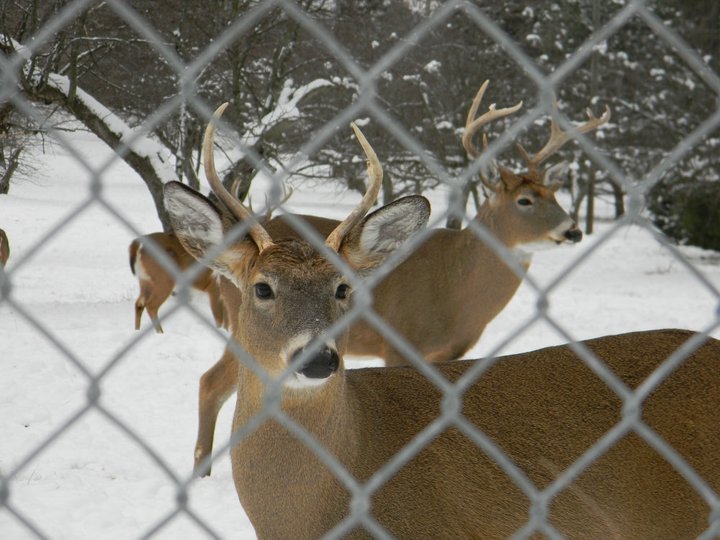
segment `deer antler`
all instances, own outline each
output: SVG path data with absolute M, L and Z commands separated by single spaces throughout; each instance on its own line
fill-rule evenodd
M 576 127 L 569 131 L 562 131 L 556 122 L 552 119 L 550 131 L 550 138 L 542 149 L 532 156 L 526 151 L 522 145 L 518 144 L 518 148 L 528 165 L 529 172 L 537 174 L 539 165 L 549 157 L 558 151 L 563 145 L 574 137 L 578 133 L 586 133 L 596 129 L 608 122 L 610 118 L 610 109 L 606 104 L 605 111 L 601 117 L 597 118 L 589 108 L 585 110 L 588 116 L 588 121 L 581 125 Z
M 255 219 L 247 208 L 225 188 L 220 180 L 215 167 L 213 148 L 215 132 L 215 125 L 229 104 L 226 102 L 217 108 L 206 129 L 203 141 L 203 157 L 206 177 L 213 191 L 234 215 L 240 221 L 250 220 L 254 221 L 249 230 L 249 234 L 261 252 L 274 243 L 267 232 Z
M 472 142 L 473 137 L 479 128 L 495 120 L 512 114 L 519 110 L 523 104 L 523 100 L 511 107 L 500 109 L 495 109 L 495 104 L 491 104 L 486 112 L 482 116 L 475 118 L 476 113 L 490 80 L 486 80 L 481 86 L 476 95 L 468 112 L 464 133 L 462 139 L 463 146 L 470 157 L 475 158 L 479 157 L 481 152 Z M 483 142 L 485 149 L 487 146 L 487 139 L 484 137 Z
M 347 218 L 336 227 L 326 239 L 326 245 L 337 252 L 345 236 L 365 215 L 372 206 L 376 200 L 382 183 L 383 173 L 382 167 L 376 154 L 357 125 L 353 122 L 351 126 L 367 157 L 368 174 L 370 183 L 360 203 L 350 214 Z
M 272 205 L 270 204 L 267 195 L 265 198 L 265 202 L 266 208 L 264 220 L 267 222 L 271 219 L 273 211 L 281 206 L 290 199 L 294 191 L 292 187 L 288 187 L 286 192 L 282 199 L 276 204 Z

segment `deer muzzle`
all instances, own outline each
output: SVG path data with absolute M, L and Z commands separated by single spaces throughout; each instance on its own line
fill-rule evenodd
M 565 238 L 570 242 L 577 243 L 581 241 L 583 236 L 582 232 L 576 224 L 575 224 L 564 233 Z
M 338 370 L 340 362 L 338 352 L 333 348 L 325 347 L 304 361 L 296 372 L 310 379 L 325 379 L 329 377 Z M 293 360 L 304 351 L 302 349 L 298 349 L 292 355 Z

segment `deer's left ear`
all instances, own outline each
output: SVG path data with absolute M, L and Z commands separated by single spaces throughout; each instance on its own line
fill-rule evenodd
M 500 179 L 501 183 L 500 185 L 504 191 L 510 192 L 514 190 L 522 184 L 522 178 L 517 175 L 508 169 L 504 167 L 499 167 Z M 494 191 L 501 191 L 498 189 Z
M 396 250 L 412 235 L 426 226 L 430 216 L 430 204 L 426 198 L 421 196 L 404 197 L 384 206 L 367 216 L 349 232 L 341 245 L 340 254 L 344 256 L 352 266 L 358 269 L 367 269 L 377 266 L 389 255 Z
M 566 182 L 568 167 L 568 162 L 561 162 L 555 165 L 554 165 L 546 170 L 543 177 L 543 184 L 554 191 L 556 191 Z
M 205 261 L 208 267 L 239 284 L 239 279 L 233 269 L 242 258 L 255 255 L 258 251 L 257 246 L 248 239 L 241 240 L 232 245 L 225 246 L 224 237 L 228 226 L 219 209 L 208 199 L 201 194 L 178 182 L 172 181 L 164 185 L 164 203 L 175 233 L 183 246 L 196 260 L 205 259 L 210 250 L 218 252 L 210 261 Z

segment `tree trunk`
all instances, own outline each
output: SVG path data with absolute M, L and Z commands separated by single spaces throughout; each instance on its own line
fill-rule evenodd
M 391 178 L 389 178 L 389 175 L 384 175 L 382 183 L 383 204 L 386 205 L 390 203 L 394 200 L 395 196 L 394 192 Z
M 595 189 L 596 175 L 594 169 L 590 171 L 588 180 L 587 193 L 587 205 L 586 220 L 585 233 L 589 235 L 594 232 L 594 215 Z
M 463 220 L 465 216 L 465 210 L 470 193 L 473 186 L 473 182 L 467 182 L 463 187 L 458 200 L 451 200 L 451 204 L 446 222 L 446 227 L 449 229 L 454 229 L 458 230 L 462 229 L 463 224 Z M 457 211 L 452 211 L 452 207 L 456 204 L 457 206 Z
M 614 197 L 615 205 L 615 219 L 619 219 L 621 217 L 625 214 L 624 193 L 621 185 L 613 180 L 608 180 L 612 188 Z
M 10 185 L 11 179 L 14 173 L 17 169 L 20 163 L 19 157 L 22 151 L 22 148 L 17 148 L 11 155 L 8 160 L 7 167 L 3 175 L 0 179 L 0 194 L 8 194 Z

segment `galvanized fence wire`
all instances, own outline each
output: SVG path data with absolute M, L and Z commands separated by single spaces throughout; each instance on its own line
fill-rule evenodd
M 629 209 L 591 249 L 568 263 L 553 282 L 544 286 L 525 276 L 537 299 L 536 310 L 490 354 L 472 367 L 460 380 L 450 383 L 372 309 L 372 288 L 428 236 L 427 230 L 414 237 L 369 277 L 355 275 L 343 260 L 324 245 L 324 239 L 299 218 L 287 217 L 298 232 L 350 277 L 354 290 L 354 307 L 326 332 L 334 338 L 362 317 L 442 392 L 441 414 L 366 482 L 358 482 L 319 441 L 280 409 L 281 380 L 272 379 L 238 342 L 229 341 L 232 352 L 268 385 L 267 406 L 213 453 L 212 459 L 227 455 L 229 447 L 252 434 L 265 420 L 274 419 L 310 447 L 353 497 L 348 514 L 327 536 L 337 538 L 359 526 L 380 538 L 392 537 L 371 515 L 372 495 L 437 436 L 451 427 L 461 431 L 498 465 L 532 503 L 527 522 L 514 536 L 521 539 L 539 531 L 551 538 L 563 537 L 547 517 L 552 500 L 624 436 L 634 432 L 666 459 L 709 505 L 708 527 L 701 538 L 713 538 L 720 534 L 720 496 L 663 438 L 642 420 L 643 402 L 720 323 L 720 309 L 715 320 L 662 363 L 650 378 L 634 390 L 626 386 L 601 360 L 580 343 L 573 343 L 573 334 L 548 312 L 551 291 L 629 223 L 647 230 L 720 303 L 720 291 L 643 216 L 644 194 L 720 125 L 720 108 L 679 142 L 672 151 L 640 181 L 630 178 L 597 148 L 589 137 L 576 134 L 583 151 L 629 193 Z M 144 122 L 136 137 L 147 134 L 185 101 L 208 119 L 213 108 L 197 97 L 195 83 L 205 64 L 273 9 L 280 8 L 326 47 L 358 83 L 359 97 L 311 137 L 286 167 L 278 172 L 269 171 L 260 157 L 239 140 L 235 141 L 274 182 L 269 204 L 279 203 L 283 185 L 303 156 L 315 154 L 336 131 L 363 113 L 369 114 L 454 191 L 451 200 L 456 202 L 462 185 L 481 171 L 528 126 L 542 115 L 551 114 L 563 129 L 573 131 L 573 125 L 552 107 L 552 92 L 587 59 L 595 48 L 632 20 L 642 20 L 652 32 L 669 45 L 720 99 L 720 79 L 675 32 L 662 22 L 642 0 L 630 1 L 550 74 L 545 75 L 511 38 L 473 2 L 451 0 L 440 5 L 417 27 L 369 68 L 363 69 L 335 36 L 291 0 L 273 0 L 259 3 L 236 20 L 188 65 L 167 46 L 149 23 L 120 0 L 106 0 L 106 4 L 153 47 L 177 75 L 179 92 Z M 491 143 L 486 153 L 455 177 L 425 152 L 421 144 L 378 104 L 375 81 L 424 36 L 460 10 L 503 49 L 528 75 L 538 90 L 538 104 L 514 122 L 508 130 Z M 461 415 L 463 393 L 495 363 L 501 348 L 541 320 L 564 336 L 581 359 L 623 402 L 621 419 L 545 488 L 540 490 L 492 439 Z M 0 301 L 8 304 L 87 378 L 87 402 L 35 448 L 29 449 L 13 469 L 0 475 L 0 506 L 38 538 L 47 537 L 32 517 L 12 504 L 13 483 L 19 474 L 59 440 L 68 429 L 92 410 L 100 413 L 144 450 L 177 488 L 177 507 L 143 533 L 149 538 L 183 514 L 212 538 L 220 535 L 188 506 L 189 488 L 195 480 L 190 473 L 175 471 L 140 435 L 100 402 L 102 380 L 153 330 L 148 326 L 120 349 L 102 371 L 93 375 L 56 333 L 31 315 L 12 295 L 12 272 L 0 271 Z M 13 103 L 22 113 L 39 120 L 39 114 L 18 90 L 18 79 L 27 59 L 93 2 L 80 0 L 67 4 L 21 51 L 9 58 L 0 58 L 3 85 L 0 97 Z M 59 131 L 53 135 L 94 178 L 87 200 L 69 212 L 56 229 L 47 233 L 14 267 L 30 264 L 34 253 L 95 204 L 130 229 L 134 228 L 103 194 L 102 175 L 112 161 L 97 169 L 88 164 Z M 480 224 L 469 219 L 468 226 L 519 276 L 524 272 L 511 252 Z M 182 276 L 161 249 L 149 244 L 150 251 L 174 274 L 181 289 L 186 289 L 202 268 L 200 263 Z M 180 309 L 190 309 L 200 322 L 225 337 L 205 316 L 194 308 L 185 293 L 177 305 L 165 308 L 164 320 Z M 312 346 L 288 367 L 287 376 L 314 351 Z M 246 234 L 248 223 L 234 229 L 226 245 Z M 464 214 L 465 210 L 452 204 L 448 211 Z M 441 225 L 444 215 L 430 225 Z

